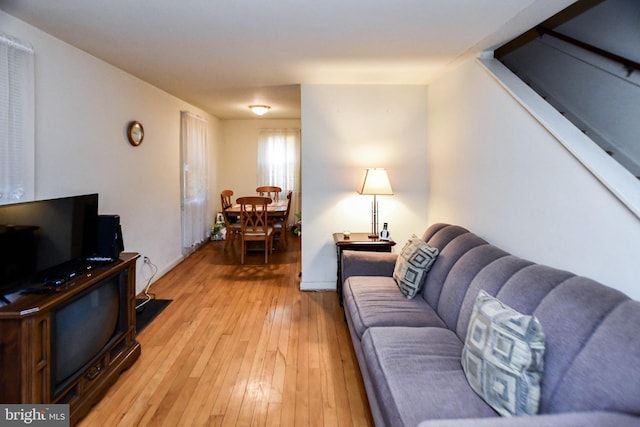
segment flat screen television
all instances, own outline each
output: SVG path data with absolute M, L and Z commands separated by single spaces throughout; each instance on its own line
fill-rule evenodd
M 4 205 L 0 205 L 0 296 L 30 286 L 34 283 L 42 283 L 49 280 L 57 281 L 64 280 L 66 275 L 73 274 L 74 268 L 79 268 L 82 261 L 89 257 L 96 251 L 98 234 L 98 193 Z

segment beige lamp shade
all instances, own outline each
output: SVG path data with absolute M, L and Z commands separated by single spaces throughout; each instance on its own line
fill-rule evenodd
M 358 189 L 358 194 L 369 195 L 393 195 L 393 192 L 386 169 L 382 168 L 367 168 L 361 185 Z

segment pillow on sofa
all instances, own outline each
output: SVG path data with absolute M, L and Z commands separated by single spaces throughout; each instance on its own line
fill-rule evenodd
M 439 249 L 431 247 L 420 238 L 414 235 L 405 245 L 397 259 L 394 269 L 393 276 L 403 294 L 409 299 L 414 298 L 419 292 L 424 282 L 427 273 L 438 255 Z
M 545 336 L 539 321 L 533 316 L 522 315 L 482 290 L 475 301 L 462 354 L 462 366 L 468 381 L 474 391 L 499 413 L 504 416 L 537 414 L 540 395 L 540 384 L 543 368 L 543 362 L 545 347 Z

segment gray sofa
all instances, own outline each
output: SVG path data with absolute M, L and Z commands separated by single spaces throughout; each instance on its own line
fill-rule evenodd
M 392 276 L 397 253 L 343 251 L 342 270 L 344 311 L 376 426 L 403 426 L 438 427 L 453 426 L 640 426 L 640 302 L 632 300 L 620 292 L 583 277 L 528 261 L 509 254 L 459 226 L 435 223 L 421 236 L 430 246 L 438 248 L 440 253 L 428 274 L 422 291 L 413 299 L 407 299 L 399 290 Z M 471 389 L 461 366 L 461 355 L 475 298 L 481 289 L 523 314 L 534 314 L 544 329 L 546 345 L 538 416 L 502 417 Z

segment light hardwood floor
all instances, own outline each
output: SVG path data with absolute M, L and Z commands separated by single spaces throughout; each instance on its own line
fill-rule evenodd
M 124 372 L 104 397 L 81 422 L 79 426 L 199 426 L 235 425 L 258 426 L 373 426 L 372 419 L 342 310 L 335 292 L 303 292 L 299 290 L 300 254 L 300 238 L 290 236 L 288 248 L 275 251 L 266 267 L 261 252 L 250 253 L 244 266 L 239 265 L 239 242 L 223 251 L 224 242 L 210 242 L 150 287 L 156 298 L 174 300 L 138 337 L 143 353 L 133 367 Z

